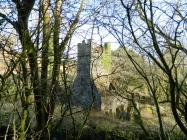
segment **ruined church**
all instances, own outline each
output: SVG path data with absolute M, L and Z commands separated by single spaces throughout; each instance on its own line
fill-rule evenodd
M 90 40 L 78 44 L 78 53 L 77 68 L 76 77 L 74 80 L 71 92 L 71 105 L 79 107 L 86 109 L 91 108 L 96 110 L 110 113 L 116 115 L 120 118 L 122 113 L 123 113 L 126 118 L 130 118 L 129 114 L 136 114 L 132 105 L 130 101 L 122 97 L 115 93 L 115 87 L 111 87 L 111 83 L 110 78 L 112 66 L 111 43 L 106 43 L 102 46 L 103 45 L 98 45 Z M 147 96 L 143 96 L 139 94 L 135 97 L 136 103 L 138 108 L 142 108 L 146 111 L 152 109 L 153 101 Z M 110 92 L 110 93 L 105 96 L 105 92 Z

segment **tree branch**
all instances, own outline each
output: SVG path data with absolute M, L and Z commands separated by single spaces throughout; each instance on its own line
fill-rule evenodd
M 78 23 L 79 22 L 81 13 L 84 7 L 85 0 L 82 0 L 81 3 L 81 4 L 75 18 L 70 26 L 70 27 L 65 37 L 60 46 L 62 50 L 62 52 L 65 48 L 65 47 L 72 35 L 75 30 Z
M 0 17 L 7 21 L 9 23 L 16 29 L 17 29 L 17 22 L 11 21 L 5 14 L 1 13 L 0 12 Z

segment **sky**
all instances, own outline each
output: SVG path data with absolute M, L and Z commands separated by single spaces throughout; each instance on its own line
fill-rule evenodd
M 94 42 L 98 42 L 96 43 L 101 44 L 101 39 L 103 44 L 105 42 L 110 42 L 112 45 L 112 50 L 118 49 L 119 45 L 116 39 L 103 28 L 100 28 L 98 33 L 98 29 L 96 27 L 93 31 L 93 35 L 91 35 L 93 25 L 86 24 L 82 26 L 75 32 L 75 33 L 72 39 L 71 45 L 74 46 L 79 43 L 83 41 L 82 40 L 90 39 L 92 37 Z M 30 26 L 36 26 L 37 24 L 37 20 L 33 20 L 37 18 L 37 14 L 33 11 L 31 15 L 30 19 L 33 19 L 29 22 Z M 2 1 L 2 0 L 0 1 L 0 12 L 6 13 L 10 12 L 10 9 L 7 9 L 5 10 L 1 8 L 5 6 L 4 3 L 7 0 Z M 91 3 L 95 3 L 97 7 L 98 1 L 96 0 L 90 0 Z M 173 2 L 176 1 L 185 1 L 183 0 L 165 0 L 169 2 L 171 1 Z M 155 2 L 161 2 L 164 0 L 152 0 Z M 9 31 L 11 32 L 11 30 L 6 30 Z
M 92 27 L 94 26 L 87 25 L 83 25 L 80 29 L 76 30 L 75 34 L 72 39 L 72 44 L 75 45 L 82 42 L 82 40 L 84 40 L 91 39 L 92 37 L 93 42 L 95 42 L 99 44 L 103 44 L 107 42 L 110 42 L 112 45 L 112 50 L 116 50 L 119 46 L 119 45 L 116 39 L 110 34 L 105 30 L 103 28 L 102 31 L 101 30 L 99 34 L 97 30 L 98 29 L 94 29 L 93 34 L 91 34 L 92 30 Z

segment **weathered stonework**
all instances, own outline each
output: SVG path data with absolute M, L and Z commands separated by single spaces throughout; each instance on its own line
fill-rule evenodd
M 112 57 L 111 52 L 111 44 L 109 43 L 105 43 L 102 48 L 100 45 L 94 44 L 91 46 L 93 47 L 92 54 L 92 59 L 93 63 L 92 72 L 94 79 L 95 79 L 97 88 L 102 92 L 102 94 L 109 89 L 110 81 L 110 77 L 112 65 L 111 58 Z
M 101 96 L 96 87 L 91 75 L 91 40 L 88 40 L 87 44 L 84 40 L 83 42 L 78 44 L 78 58 L 77 71 L 77 75 L 74 81 L 72 89 L 71 101 L 72 105 L 84 108 L 88 108 L 92 106 L 94 109 L 99 110 L 101 109 Z
M 111 44 L 106 42 L 102 48 L 100 45 L 95 44 L 89 40 L 87 42 L 83 41 L 82 43 L 78 44 L 78 54 L 77 71 L 77 75 L 74 81 L 72 89 L 72 94 L 71 99 L 72 105 L 83 108 L 87 108 L 91 107 L 91 106 L 97 110 L 100 110 L 108 114 L 112 114 L 112 116 L 116 116 L 118 118 L 126 120 L 131 120 L 136 121 L 137 113 L 132 105 L 130 101 L 120 96 L 116 95 L 115 89 L 110 89 L 110 77 L 112 64 L 111 55 Z M 144 112 L 145 108 L 145 104 L 148 104 L 146 108 L 151 109 L 153 104 L 152 99 L 147 96 L 142 96 L 138 93 L 134 95 L 134 100 L 137 104 L 137 108 Z M 130 95 L 126 98 L 132 98 Z
M 135 110 L 131 101 L 126 99 L 122 97 L 117 95 L 115 93 L 112 95 L 110 95 L 102 97 L 102 103 L 101 110 L 106 114 L 110 114 L 117 117 L 117 118 L 134 122 L 138 121 L 137 120 L 137 111 Z M 140 97 L 135 96 L 134 99 L 136 106 L 143 115 L 141 116 L 146 117 L 153 117 L 153 113 L 154 103 L 152 99 L 150 97 L 146 96 L 138 96 Z M 132 98 L 131 96 L 127 97 L 127 98 L 131 99 Z

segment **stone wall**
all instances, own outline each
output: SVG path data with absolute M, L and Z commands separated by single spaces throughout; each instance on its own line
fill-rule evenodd
M 111 70 L 112 66 L 111 53 L 111 44 L 109 43 L 105 43 L 103 46 L 99 45 L 93 43 L 92 48 L 92 73 L 93 77 L 95 80 L 96 85 L 101 92 L 103 93 L 107 90 L 109 89 L 110 79 Z

